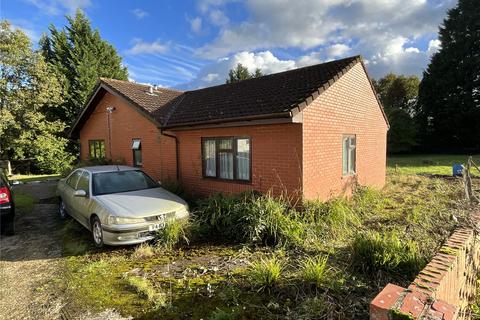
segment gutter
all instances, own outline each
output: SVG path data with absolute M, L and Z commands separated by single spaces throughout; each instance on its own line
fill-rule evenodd
M 174 139 L 175 140 L 175 144 L 176 162 L 176 177 L 178 183 L 179 181 L 179 176 L 180 178 L 179 169 L 179 142 L 177 136 L 169 134 L 164 132 L 164 130 L 160 129 L 160 134 Z
M 219 124 L 240 121 L 244 121 L 264 119 L 284 118 L 288 118 L 292 117 L 292 112 L 291 110 L 279 113 L 262 114 L 260 115 L 249 116 L 237 117 L 225 119 L 220 119 L 192 122 L 176 124 L 163 126 L 162 129 L 167 129 L 179 127 L 195 126 L 199 125 L 210 124 Z

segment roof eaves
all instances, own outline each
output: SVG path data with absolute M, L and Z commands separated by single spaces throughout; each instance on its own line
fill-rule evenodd
M 82 118 L 88 107 L 98 92 L 101 87 L 101 77 L 96 83 L 94 89 L 87 100 L 82 109 L 82 110 L 77 117 L 74 122 L 69 131 L 68 136 L 71 137 L 75 131 L 76 128 L 78 124 Z

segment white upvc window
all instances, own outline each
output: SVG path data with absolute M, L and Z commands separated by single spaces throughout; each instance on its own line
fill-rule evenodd
M 344 135 L 342 141 L 342 171 L 343 175 L 350 175 L 356 173 L 356 135 Z

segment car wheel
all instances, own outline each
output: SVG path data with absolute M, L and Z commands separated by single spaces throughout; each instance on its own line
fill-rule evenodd
M 60 198 L 59 205 L 59 215 L 61 219 L 67 219 L 68 217 L 68 213 L 67 213 L 64 201 Z
M 103 242 L 103 232 L 101 223 L 98 217 L 94 216 L 92 220 L 92 233 L 94 242 L 97 247 L 102 247 L 104 243 Z

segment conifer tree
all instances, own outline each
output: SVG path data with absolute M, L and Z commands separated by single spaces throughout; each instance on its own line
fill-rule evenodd
M 430 64 L 424 73 L 419 92 L 418 119 L 422 144 L 425 150 L 434 151 L 453 151 L 476 152 L 480 151 L 480 9 L 478 0 L 459 0 L 457 6 L 450 10 L 439 31 L 439 39 L 441 43 L 441 49 L 433 55 Z

